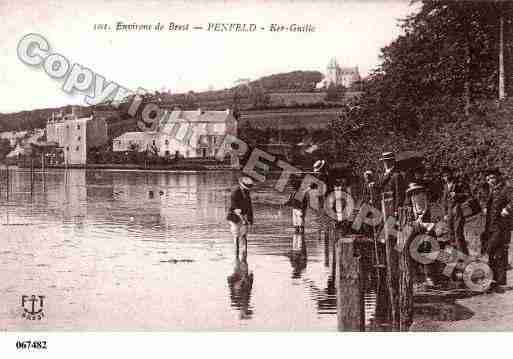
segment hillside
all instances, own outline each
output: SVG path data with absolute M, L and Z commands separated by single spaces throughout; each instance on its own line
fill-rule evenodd
M 195 92 L 191 91 L 187 93 L 177 94 L 161 93 L 157 92 L 146 96 L 145 101 L 151 101 L 162 104 L 169 108 L 178 107 L 185 109 L 207 108 L 213 110 L 223 110 L 227 108 L 247 109 L 277 106 L 294 106 L 300 104 L 311 105 L 321 103 L 325 96 L 318 92 L 314 93 L 315 84 L 322 79 L 322 73 L 315 71 L 294 71 L 292 72 L 272 75 L 261 78 L 243 85 L 239 85 L 229 89 L 215 91 Z M 50 108 L 6 114 L 0 114 L 0 132 L 28 130 L 34 128 L 44 128 L 46 121 L 53 112 L 70 112 L 72 106 L 65 106 L 56 108 Z M 111 112 L 116 111 L 120 117 L 124 109 L 117 110 L 107 105 L 100 105 L 89 108 L 81 107 L 84 111 L 90 113 L 94 111 L 98 115 L 107 119 L 113 116 Z M 280 93 L 276 95 L 269 94 L 275 92 Z M 118 117 L 117 126 L 121 123 Z M 119 129 L 113 129 L 117 133 Z

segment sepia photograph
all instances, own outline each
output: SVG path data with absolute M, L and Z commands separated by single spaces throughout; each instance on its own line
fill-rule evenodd
M 10 346 L 18 351 L 45 351 L 49 343 L 29 333 L 62 332 L 420 332 L 502 332 L 513 331 L 513 290 L 511 238 L 513 227 L 513 1 L 243 1 L 30 0 L 0 0 L 0 332 L 27 334 L 26 339 L 14 339 Z

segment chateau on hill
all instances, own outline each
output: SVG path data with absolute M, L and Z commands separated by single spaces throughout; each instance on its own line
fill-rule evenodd
M 337 61 L 336 58 L 332 58 L 329 62 L 326 69 L 326 75 L 324 79 L 316 85 L 316 88 L 328 88 L 330 85 L 341 86 L 339 85 L 349 88 L 353 83 L 361 80 L 361 77 L 359 73 L 358 66 L 352 67 L 341 67 Z

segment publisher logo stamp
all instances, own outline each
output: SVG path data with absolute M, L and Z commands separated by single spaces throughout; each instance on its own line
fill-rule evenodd
M 22 295 L 21 300 L 21 304 L 24 310 L 21 316 L 27 320 L 41 320 L 45 316 L 43 308 L 44 304 L 44 300 L 45 296 L 37 295 L 39 296 L 33 295 L 29 296 L 25 295 Z

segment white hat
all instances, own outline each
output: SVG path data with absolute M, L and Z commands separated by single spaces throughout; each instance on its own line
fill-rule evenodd
M 254 183 L 254 181 L 249 177 L 243 177 L 239 178 L 239 185 L 243 188 L 247 190 L 251 189 L 253 187 Z
M 314 172 L 318 172 L 325 166 L 326 162 L 325 160 L 319 160 L 315 162 L 313 166 L 313 170 Z
M 414 191 L 421 190 L 425 190 L 425 187 L 422 185 L 414 182 L 410 182 L 412 183 L 409 183 L 408 188 L 406 191 L 407 195 L 408 194 Z
M 381 161 L 390 160 L 395 160 L 395 156 L 393 152 L 384 152 L 382 155 L 381 159 L 380 159 Z

